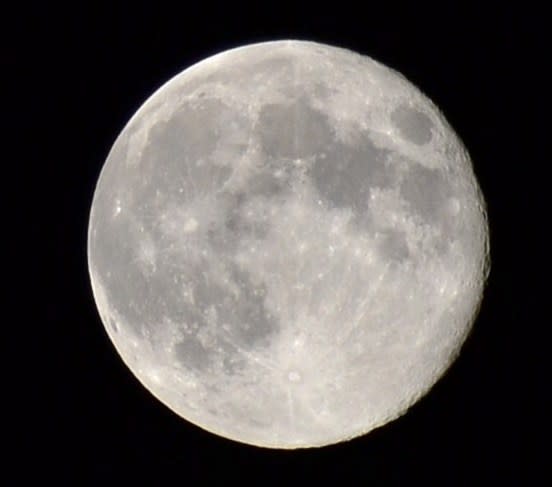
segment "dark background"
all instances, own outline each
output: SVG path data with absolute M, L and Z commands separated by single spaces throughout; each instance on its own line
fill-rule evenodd
M 153 3 L 26 3 L 5 11 L 1 50 L 5 88 L 3 126 L 7 144 L 16 150 L 4 162 L 6 268 L 14 272 L 4 294 L 11 317 L 4 325 L 9 366 L 5 369 L 5 441 L 8 448 L 8 485 L 27 485 L 26 477 L 58 481 L 58 485 L 167 484 L 208 485 L 236 481 L 241 485 L 315 485 L 322 482 L 344 485 L 536 485 L 541 461 L 550 450 L 544 441 L 550 407 L 545 333 L 551 319 L 537 311 L 544 301 L 537 297 L 548 286 L 542 276 L 546 260 L 536 256 L 545 248 L 547 219 L 542 216 L 547 193 L 539 185 L 546 180 L 549 118 L 544 107 L 547 97 L 542 77 L 551 60 L 543 14 L 529 2 L 513 4 L 482 2 L 486 7 L 443 1 L 441 7 L 415 2 L 407 9 L 393 2 L 386 11 L 361 1 L 357 11 L 339 1 L 332 4 L 259 2 L 254 6 L 230 2 L 181 2 L 179 8 Z M 86 267 L 86 238 L 88 214 L 97 177 L 113 141 L 134 112 L 161 84 L 188 66 L 222 50 L 248 43 L 285 38 L 313 40 L 348 48 L 370 56 L 404 74 L 437 104 L 468 147 L 487 203 L 491 230 L 492 268 L 481 313 L 459 359 L 432 391 L 403 417 L 357 440 L 326 448 L 291 452 L 255 448 L 219 438 L 183 421 L 152 397 L 123 365 L 107 337 L 95 308 Z

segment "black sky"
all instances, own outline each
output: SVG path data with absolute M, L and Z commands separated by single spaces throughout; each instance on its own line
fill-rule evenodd
M 9 364 L 4 402 L 8 407 L 7 426 L 14 480 L 4 485 L 27 485 L 23 478 L 57 479 L 59 485 L 128 485 L 132 479 L 154 486 L 177 482 L 189 485 L 215 485 L 236 480 L 242 485 L 313 485 L 320 480 L 340 485 L 534 485 L 539 463 L 546 455 L 544 414 L 550 410 L 545 334 L 551 319 L 538 311 L 545 301 L 537 297 L 546 290 L 544 249 L 548 219 L 543 217 L 547 193 L 539 190 L 551 158 L 542 156 L 550 140 L 543 73 L 550 62 L 549 37 L 542 15 L 530 2 L 482 7 L 443 1 L 440 8 L 413 2 L 407 11 L 397 4 L 378 10 L 364 4 L 355 11 L 343 4 L 258 2 L 255 7 L 229 2 L 182 2 L 178 8 L 151 2 L 74 3 L 72 7 L 45 2 L 21 5 L 6 12 L 1 47 L 4 82 L 4 135 L 13 152 L 4 162 L 7 263 L 13 277 L 6 293 L 10 318 L 6 323 Z M 218 438 L 183 421 L 150 396 L 123 365 L 104 332 L 93 301 L 86 266 L 87 219 L 96 179 L 113 141 L 133 113 L 161 84 L 188 66 L 222 50 L 248 43 L 287 38 L 313 40 L 350 48 L 400 71 L 436 103 L 468 148 L 487 203 L 491 230 L 492 269 L 485 298 L 475 329 L 449 373 L 407 415 L 365 437 L 340 445 L 311 451 L 283 452 L 255 448 Z

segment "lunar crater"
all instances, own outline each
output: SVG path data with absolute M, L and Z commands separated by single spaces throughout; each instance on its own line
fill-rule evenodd
M 422 145 L 429 143 L 432 138 L 432 130 L 433 124 L 429 116 L 416 108 L 405 105 L 398 105 L 391 113 L 391 121 L 399 130 L 401 136 L 415 144 Z

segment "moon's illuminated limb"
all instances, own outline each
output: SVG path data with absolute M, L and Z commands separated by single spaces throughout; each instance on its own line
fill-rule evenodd
M 456 355 L 475 319 L 488 269 L 488 236 L 484 203 L 464 147 L 432 103 L 399 74 L 370 59 L 342 49 L 303 41 L 283 41 L 252 45 L 222 53 L 193 66 L 165 84 L 139 109 L 115 142 L 98 181 L 90 216 L 88 250 L 90 276 L 98 308 L 111 340 L 131 370 L 156 397 L 181 416 L 210 431 L 235 440 L 256 445 L 285 448 L 319 446 L 358 436 L 400 415 L 439 379 Z

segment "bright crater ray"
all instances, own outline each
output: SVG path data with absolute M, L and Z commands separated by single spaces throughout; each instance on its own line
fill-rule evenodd
M 304 41 L 279 41 L 252 45 L 218 54 L 182 72 L 157 91 L 132 118 L 117 139 L 102 170 L 94 196 L 89 224 L 88 261 L 94 296 L 107 331 L 120 356 L 144 386 L 177 414 L 209 431 L 231 439 L 260 446 L 290 448 L 326 445 L 359 436 L 401 415 L 438 380 L 456 356 L 476 317 L 488 269 L 488 235 L 484 203 L 465 148 L 431 101 L 397 72 L 351 51 Z

